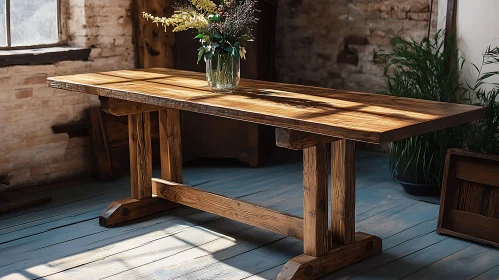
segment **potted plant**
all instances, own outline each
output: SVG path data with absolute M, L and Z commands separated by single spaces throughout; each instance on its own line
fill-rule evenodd
M 477 71 L 477 79 L 474 85 L 470 86 L 468 101 L 473 104 L 486 107 L 485 118 L 476 122 L 469 127 L 466 134 L 465 147 L 469 150 L 477 153 L 490 154 L 499 154 L 499 138 L 498 134 L 499 120 L 499 83 L 489 81 L 495 77 L 499 77 L 499 71 L 484 71 L 485 68 L 491 65 L 499 65 L 499 47 L 491 48 L 489 46 L 483 55 L 482 64 L 479 66 L 473 64 L 474 69 Z
M 386 88 L 380 93 L 396 96 L 455 103 L 461 102 L 458 93 L 462 91 L 462 85 L 455 82 L 461 71 L 461 65 L 452 66 L 449 71 L 448 61 L 457 58 L 457 50 L 453 48 L 443 48 L 447 41 L 451 47 L 452 38 L 444 38 L 440 31 L 432 38 L 425 38 L 420 42 L 404 40 L 400 37 L 394 37 L 391 41 L 392 50 L 383 52 L 378 55 L 378 61 L 384 68 L 384 76 L 386 80 Z M 449 148 L 462 146 L 462 126 L 459 126 L 428 133 L 391 143 L 389 158 L 390 167 L 395 180 L 401 183 L 407 193 L 417 195 L 438 195 L 440 191 L 439 186 L 441 182 L 446 153 Z
M 247 42 L 252 40 L 251 30 L 258 19 L 255 14 L 255 8 L 256 0 L 222 0 L 219 5 L 209 0 L 190 0 L 186 3 L 177 4 L 174 13 L 171 17 L 157 17 L 144 12 L 143 16 L 154 23 L 162 25 L 165 29 L 169 26 L 173 27 L 173 32 L 177 32 L 192 29 L 198 30 L 194 39 L 200 40 L 201 46 L 198 50 L 198 63 L 203 57 L 206 63 L 206 75 L 209 86 L 215 92 L 232 92 L 237 88 L 240 78 L 240 57 L 245 58 Z

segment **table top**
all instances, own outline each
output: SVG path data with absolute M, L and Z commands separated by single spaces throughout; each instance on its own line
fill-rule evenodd
M 245 79 L 241 79 L 238 89 L 233 93 L 220 94 L 214 93 L 208 87 L 204 73 L 161 68 L 127 70 L 63 76 L 48 78 L 48 86 L 102 96 L 155 105 L 275 126 L 359 141 L 375 143 L 385 143 L 476 120 L 483 118 L 485 109 L 481 107 L 461 104 L 454 104 L 365 93 Z

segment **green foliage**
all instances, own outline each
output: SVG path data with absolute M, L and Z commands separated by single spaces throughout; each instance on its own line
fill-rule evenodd
M 225 0 L 215 1 L 219 4 L 216 4 L 211 0 L 190 0 L 183 3 L 178 3 L 174 4 L 174 14 L 170 17 L 158 17 L 145 12 L 142 13 L 143 17 L 158 25 L 160 24 L 164 27 L 166 32 L 168 26 L 172 26 L 174 32 L 196 29 L 198 34 L 193 38 L 200 41 L 202 46 L 198 51 L 198 63 L 204 55 L 205 60 L 209 59 L 214 55 L 225 55 L 229 54 L 234 58 L 245 58 L 247 42 L 252 40 L 251 32 L 258 19 L 256 15 L 258 11 L 256 7 L 258 0 Z
M 218 5 L 216 10 L 211 14 L 207 16 L 208 24 L 205 29 L 201 29 L 195 39 L 200 39 L 202 46 L 205 59 L 209 59 L 216 54 L 229 54 L 236 58 L 240 57 L 240 50 L 244 53 L 248 41 L 252 40 L 251 32 L 253 26 L 257 21 L 255 6 L 257 5 L 257 0 L 224 0 Z M 202 55 L 197 57 L 199 63 Z
M 198 50 L 198 57 L 197 62 L 199 63 L 204 54 L 205 59 L 210 59 L 213 55 L 218 54 L 229 54 L 236 58 L 240 56 L 240 50 L 245 48 L 247 46 L 247 42 L 252 40 L 251 39 L 250 35 L 246 34 L 238 38 L 236 42 L 231 42 L 217 32 L 210 35 L 199 33 L 194 39 L 200 39 L 202 46 Z
M 473 86 L 470 86 L 470 92 L 469 101 L 477 105 L 484 106 L 486 110 L 484 119 L 472 124 L 467 132 L 466 141 L 466 147 L 471 150 L 476 152 L 483 153 L 499 154 L 499 103 L 498 99 L 499 93 L 499 84 L 488 82 L 491 78 L 499 76 L 499 71 L 494 71 L 482 72 L 487 65 L 499 65 L 499 47 L 492 48 L 488 47 L 483 56 L 482 64 L 478 67 L 473 64 L 478 76 L 477 80 Z M 490 88 L 483 88 L 488 86 Z
M 432 39 L 424 38 L 421 42 L 407 41 L 399 37 L 395 37 L 391 40 L 392 50 L 379 54 L 378 61 L 384 68 L 384 75 L 386 79 L 386 88 L 380 93 L 396 96 L 455 103 L 460 102 L 460 97 L 457 93 L 462 92 L 462 85 L 455 82 L 461 72 L 462 64 L 449 67 L 448 61 L 457 61 L 457 50 L 453 48 L 444 48 L 444 43 L 448 42 L 447 46 L 453 46 L 453 38 L 443 38 L 442 32 L 438 32 Z M 394 142 L 391 146 L 390 155 L 390 166 L 394 176 L 407 182 L 423 184 L 440 184 L 447 150 L 452 147 L 462 147 L 463 125 L 452 128 L 441 130 Z

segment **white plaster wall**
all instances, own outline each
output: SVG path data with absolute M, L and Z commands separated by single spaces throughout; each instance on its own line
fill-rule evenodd
M 482 60 L 482 55 L 488 46 L 494 47 L 499 46 L 499 0 L 457 0 L 458 5 L 457 10 L 457 30 L 458 46 L 467 62 L 465 65 L 462 78 L 471 84 L 475 82 L 477 76 L 476 72 L 470 64 L 473 63 L 480 67 Z M 484 68 L 486 70 L 492 70 L 499 71 L 499 64 L 492 67 Z M 499 76 L 494 79 L 490 79 L 490 81 L 499 82 Z

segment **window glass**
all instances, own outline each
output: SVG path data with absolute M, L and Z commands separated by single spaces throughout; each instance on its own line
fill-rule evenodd
M 51 44 L 58 43 L 57 0 L 10 0 L 11 20 L 11 40 L 12 46 L 23 46 L 34 45 Z
M 6 19 L 6 15 L 5 11 L 6 7 L 6 1 L 4 0 L 0 0 L 0 47 L 3 47 L 7 46 L 7 38 Z

